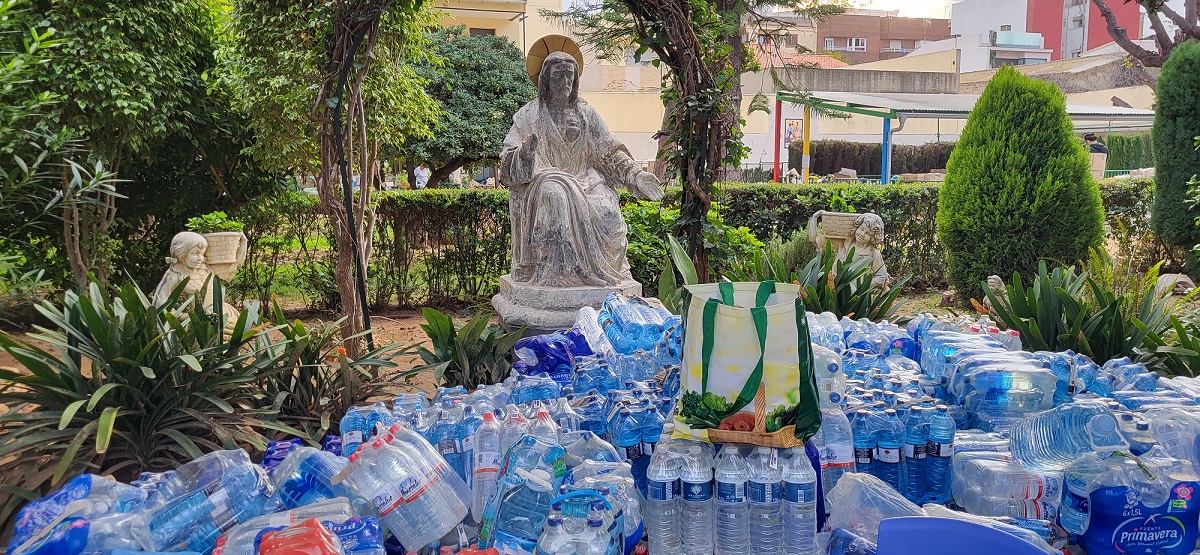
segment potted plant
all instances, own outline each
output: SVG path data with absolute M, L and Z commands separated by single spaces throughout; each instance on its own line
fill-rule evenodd
M 224 281 L 230 281 L 245 259 L 249 241 L 242 231 L 244 224 L 229 219 L 226 213 L 219 210 L 188 219 L 186 226 L 188 230 L 203 235 L 207 243 L 205 258 L 210 270 Z

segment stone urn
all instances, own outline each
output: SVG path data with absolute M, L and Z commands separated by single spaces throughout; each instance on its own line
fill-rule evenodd
M 247 254 L 248 240 L 244 233 L 237 231 L 231 232 L 218 232 L 202 234 L 208 244 L 205 256 L 207 265 L 212 272 L 222 280 L 226 282 L 232 281 L 237 270 L 244 262 Z

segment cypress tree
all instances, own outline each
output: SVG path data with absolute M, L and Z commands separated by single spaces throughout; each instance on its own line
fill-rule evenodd
M 939 192 L 938 235 L 947 252 L 948 279 L 963 299 L 982 296 L 981 284 L 989 274 L 997 274 L 1008 281 L 1015 271 L 1026 277 L 1035 273 L 1040 258 L 1071 263 L 1087 257 L 1089 247 L 1101 243 L 1103 212 L 1098 187 L 1091 175 L 1089 158 L 1066 113 L 1064 95 L 1052 84 L 1030 78 L 1007 66 L 998 71 L 980 97 L 948 162 L 948 175 Z
M 1152 134 L 1153 146 L 1156 163 L 1155 191 L 1151 222 L 1152 227 L 1162 240 L 1168 244 L 1191 247 L 1200 239 L 1194 220 L 1198 212 L 1189 208 L 1186 199 L 1189 179 L 1200 171 L 1200 154 L 1195 150 L 1194 137 L 1200 134 L 1200 43 L 1193 40 L 1177 46 L 1162 68 L 1157 85 L 1157 102 Z

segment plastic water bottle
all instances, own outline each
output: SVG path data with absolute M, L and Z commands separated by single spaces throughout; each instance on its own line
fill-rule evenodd
M 752 473 L 747 487 L 750 504 L 750 551 L 752 555 L 778 555 L 782 553 L 782 538 L 783 534 L 781 505 L 783 497 L 782 476 L 777 453 L 774 449 L 763 447 L 756 447 L 746 459 Z
M 851 425 L 853 437 L 855 464 L 857 471 L 869 473 L 878 476 L 875 464 L 875 455 L 877 446 L 875 417 L 868 411 L 860 408 L 856 413 Z
M 293 449 L 276 468 L 272 473 L 276 491 L 286 507 L 292 509 L 321 501 L 338 497 L 349 497 L 344 485 L 332 483 L 333 479 L 347 464 L 346 460 L 329 453 L 302 445 Z
M 217 539 L 224 531 L 236 524 L 264 514 L 270 506 L 273 511 L 276 505 L 268 505 L 267 494 L 270 490 L 268 483 L 257 467 L 237 465 L 223 469 L 221 474 L 204 487 L 178 498 L 159 509 L 149 517 L 149 529 L 155 551 L 167 551 L 186 543 L 189 550 L 208 551 L 214 547 Z
M 482 424 L 482 419 L 477 415 L 473 406 L 468 405 L 463 408 L 463 415 L 457 426 L 456 435 L 460 448 L 463 466 L 463 472 L 461 476 L 469 488 L 473 487 L 475 457 L 474 456 L 475 447 L 474 440 L 475 433 Z
M 716 537 L 715 542 L 717 555 L 746 555 L 749 551 L 749 502 L 746 496 L 746 483 L 749 478 L 749 468 L 736 445 L 725 445 L 717 456 L 715 470 L 717 506 L 716 511 Z
M 830 540 L 827 549 L 827 555 L 876 555 L 877 548 L 876 544 L 843 528 L 835 528 L 830 535 Z
M 783 516 L 783 552 L 789 555 L 812 555 L 818 552 L 815 538 L 817 530 L 816 503 L 816 473 L 803 447 L 794 447 L 784 452 L 782 464 L 782 479 L 784 487 Z
M 1104 454 L 1127 449 L 1128 443 L 1119 432 L 1116 419 L 1107 406 L 1098 402 L 1078 402 L 1061 406 L 1014 423 L 1010 431 L 1010 448 L 1014 459 L 1029 467 L 1050 470 L 1061 470 L 1080 456 L 1092 451 Z
M 115 514 L 110 516 L 93 519 L 72 516 L 64 519 L 47 529 L 31 543 L 26 546 L 19 546 L 15 543 L 10 544 L 8 553 L 12 555 L 50 555 L 83 553 L 88 554 L 109 553 L 115 550 L 127 550 L 131 552 L 152 551 L 151 542 L 146 533 L 145 523 L 139 516 L 130 514 Z
M 937 504 L 945 504 L 950 500 L 952 480 L 951 466 L 954 450 L 955 424 L 946 405 L 938 405 L 929 420 L 928 442 L 926 450 L 927 477 L 926 481 L 927 501 Z
M 646 508 L 643 512 L 645 528 L 649 541 L 649 549 L 651 553 L 665 555 L 682 555 L 680 519 L 681 485 L 680 481 L 681 459 L 668 449 L 663 449 L 653 453 L 647 472 L 647 483 Z
M 691 445 L 683 458 L 680 475 L 682 492 L 680 518 L 682 535 L 681 540 L 683 551 L 688 554 L 706 554 L 713 553 L 713 525 L 714 521 L 712 460 L 700 445 Z
M 359 413 L 359 408 L 351 406 L 341 420 L 340 423 L 343 456 L 348 456 L 356 451 L 363 443 L 365 439 L 364 431 L 367 427 L 366 420 L 363 415 Z
M 467 508 L 452 491 L 445 491 L 449 486 L 425 475 L 418 464 L 398 447 L 388 444 L 385 436 L 376 439 L 350 458 L 351 472 L 347 479 L 358 497 L 370 500 L 373 509 L 378 512 L 380 520 L 403 545 L 426 545 L 441 538 L 453 529 L 467 515 Z
M 539 410 L 535 419 L 529 428 L 528 433 L 550 444 L 558 444 L 558 428 L 554 421 L 547 411 L 543 410 Z
M 541 535 L 537 543 L 536 553 L 550 555 L 576 555 L 574 539 L 562 529 L 562 516 L 553 515 L 548 517 Z
M 926 450 L 929 439 L 928 420 L 922 407 L 918 406 L 909 410 L 906 430 L 903 462 L 906 486 L 905 497 L 914 503 L 919 503 L 925 498 L 926 490 L 927 460 Z
M 892 487 L 898 492 L 904 492 L 903 473 L 905 442 L 906 433 L 904 424 L 900 421 L 894 409 L 887 409 L 884 413 L 877 435 L 877 445 L 875 461 L 876 476 Z
M 478 522 L 482 521 L 483 509 L 489 498 L 495 493 L 497 476 L 501 463 L 501 444 L 502 430 L 493 413 L 489 412 L 483 415 L 482 423 L 476 431 L 471 442 L 473 447 L 472 481 L 471 485 L 472 491 L 471 514 L 473 519 Z
M 576 431 L 581 429 L 583 418 L 574 409 L 570 404 L 568 398 L 560 397 L 554 403 L 551 415 L 561 433 Z
M 430 442 L 437 448 L 438 452 L 455 473 L 461 477 L 465 476 L 465 467 L 461 450 L 458 426 L 451 418 L 446 409 L 439 411 L 437 418 L 433 424 Z
M 421 435 L 401 424 L 397 423 L 393 425 L 383 437 L 386 442 L 401 450 L 415 462 L 425 477 L 430 480 L 436 480 L 449 487 L 452 493 L 465 507 L 471 504 L 472 494 L 465 481 L 455 473 L 445 461 L 437 454 L 437 450 Z
M 621 408 L 611 426 L 611 433 L 614 445 L 621 459 L 632 463 L 642 456 L 641 445 L 642 441 L 639 423 L 628 408 Z
M 553 496 L 551 489 L 551 477 L 545 470 L 539 469 L 528 471 L 519 468 L 514 471 L 524 479 L 524 483 L 508 492 L 500 502 L 495 524 L 494 546 L 517 547 L 531 553 L 541 534 L 544 522 L 550 510 L 550 501 Z

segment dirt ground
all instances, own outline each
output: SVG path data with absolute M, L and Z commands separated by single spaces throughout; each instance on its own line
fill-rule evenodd
M 397 310 L 371 316 L 375 329 L 374 338 L 377 345 L 392 343 L 404 343 L 414 345 L 428 345 L 428 339 L 419 325 L 426 321 L 419 310 Z M 897 314 L 903 319 L 922 312 L 944 312 L 944 309 L 939 309 L 940 293 L 935 292 L 902 296 L 904 302 Z M 0 368 L 19 368 L 17 362 L 6 352 L 0 350 Z M 35 339 L 26 333 L 15 334 L 19 340 L 28 342 L 44 349 L 51 350 L 47 343 Z M 410 369 L 420 365 L 421 361 L 417 356 L 398 360 L 401 369 Z M 421 376 L 414 380 L 414 384 L 424 389 L 432 387 L 432 376 Z M 466 321 L 471 315 L 468 311 L 462 310 L 449 313 L 461 324 Z M 300 317 L 307 323 L 333 320 L 330 316 L 314 315 Z

